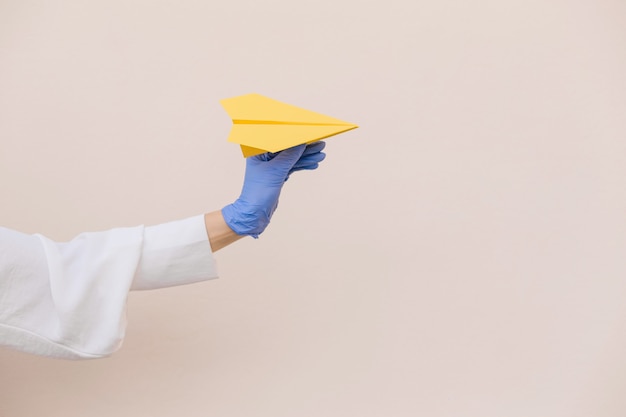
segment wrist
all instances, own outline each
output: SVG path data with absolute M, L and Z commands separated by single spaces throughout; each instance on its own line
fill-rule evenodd
M 229 227 L 225 221 L 223 216 L 219 210 L 205 214 L 204 217 L 206 230 L 212 251 L 215 252 L 224 247 L 242 238 L 244 236 L 238 234 Z

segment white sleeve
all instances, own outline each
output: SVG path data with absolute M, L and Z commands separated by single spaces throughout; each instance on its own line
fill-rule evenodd
M 217 277 L 215 263 L 207 236 L 203 215 L 150 227 L 119 228 L 103 232 L 85 233 L 66 243 L 58 243 L 40 235 L 28 235 L 0 227 L 0 344 L 35 354 L 70 359 L 86 359 L 108 356 L 120 347 L 126 327 L 125 308 L 129 289 L 153 289 L 201 281 Z

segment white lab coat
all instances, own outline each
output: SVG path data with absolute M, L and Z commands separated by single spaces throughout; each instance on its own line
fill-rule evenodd
M 57 243 L 41 235 L 29 235 L 0 227 L 0 344 L 35 354 L 70 359 L 82 359 L 97 358 L 109 355 L 120 347 L 125 331 L 125 306 L 129 290 L 153 289 L 196 282 L 217 277 L 215 263 L 207 236 L 203 215 L 150 227 L 119 228 L 103 232 L 85 233 L 66 243 Z

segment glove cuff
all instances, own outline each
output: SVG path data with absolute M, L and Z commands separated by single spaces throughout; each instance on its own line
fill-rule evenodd
M 233 203 L 224 207 L 221 211 L 223 217 L 228 226 L 237 234 L 251 236 L 256 239 L 265 229 L 269 225 L 270 219 L 270 213 L 267 213 L 261 206 L 253 206 L 238 199 Z

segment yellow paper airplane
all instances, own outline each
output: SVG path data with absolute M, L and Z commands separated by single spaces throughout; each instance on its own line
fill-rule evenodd
M 277 152 L 301 144 L 314 142 L 358 127 L 357 125 L 294 106 L 256 94 L 249 94 L 241 96 L 225 99 L 220 102 L 234 122 L 228 140 L 230 142 L 240 144 L 244 157 L 248 157 L 267 152 Z

